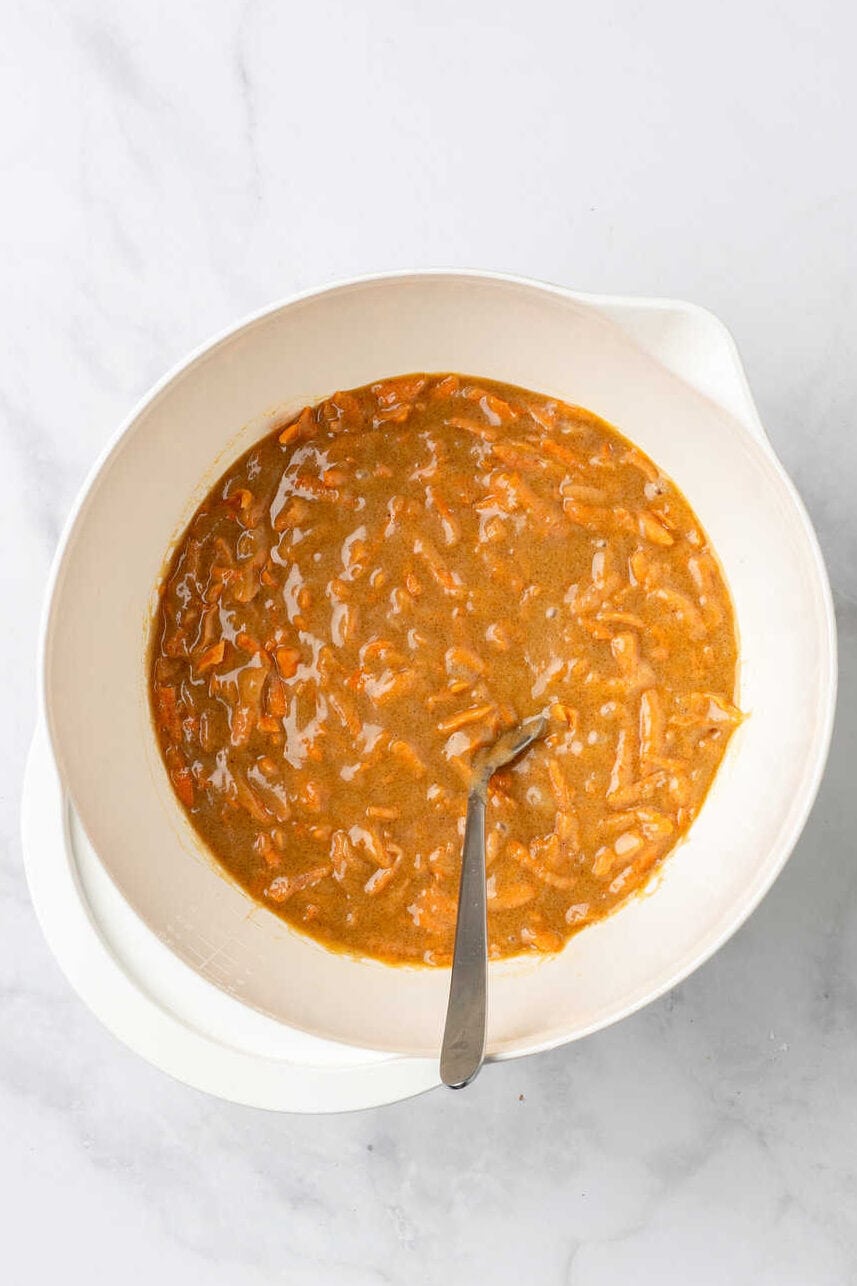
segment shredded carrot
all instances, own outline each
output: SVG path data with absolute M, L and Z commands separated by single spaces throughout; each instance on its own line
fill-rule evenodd
M 438 724 L 438 730 L 444 734 L 455 731 L 469 725 L 480 721 L 496 713 L 497 708 L 492 702 L 479 706 L 474 706 L 443 719 Z
M 316 428 L 315 420 L 311 408 L 307 407 L 303 409 L 298 417 L 279 432 L 278 440 L 281 445 L 288 445 L 299 439 L 305 439 L 313 435 Z
M 278 647 L 275 651 L 275 656 L 280 675 L 285 679 L 293 677 L 296 673 L 300 663 L 301 654 L 299 650 L 295 648 L 285 647 Z

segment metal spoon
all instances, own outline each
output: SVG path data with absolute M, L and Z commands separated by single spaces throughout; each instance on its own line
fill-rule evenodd
M 452 1088 L 462 1088 L 475 1078 L 483 1062 L 486 1042 L 487 934 L 485 844 L 485 814 L 487 785 L 491 775 L 514 760 L 544 734 L 548 720 L 542 715 L 529 719 L 503 735 L 475 761 L 473 783 L 468 797 L 454 950 L 448 1006 L 440 1062 L 440 1072 L 443 1083 Z

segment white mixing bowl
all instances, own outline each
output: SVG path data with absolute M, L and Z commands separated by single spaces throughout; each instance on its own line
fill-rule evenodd
M 671 475 L 699 515 L 721 559 L 734 599 L 740 634 L 740 703 L 750 716 L 733 738 L 708 800 L 685 843 L 667 861 L 649 893 L 575 937 L 559 956 L 491 965 L 489 1053 L 526 1053 L 576 1038 L 634 1010 L 689 974 L 741 924 L 773 881 L 799 835 L 817 789 L 829 741 L 835 693 L 835 631 L 828 584 L 816 541 L 803 507 L 768 443 L 651 358 L 596 305 L 557 288 L 499 276 L 431 271 L 365 279 L 304 295 L 246 321 L 192 356 L 138 407 L 99 463 L 69 523 L 58 555 L 44 627 L 43 699 L 56 760 L 87 834 L 116 885 L 149 927 L 183 959 L 227 992 L 287 1024 L 347 1043 L 410 1054 L 433 1054 L 440 1042 L 449 971 L 390 967 L 328 952 L 249 900 L 205 853 L 167 783 L 149 716 L 146 656 L 149 626 L 165 555 L 217 476 L 278 418 L 330 393 L 400 372 L 456 370 L 510 382 L 589 407 L 619 427 Z M 720 325 L 700 311 L 701 330 Z

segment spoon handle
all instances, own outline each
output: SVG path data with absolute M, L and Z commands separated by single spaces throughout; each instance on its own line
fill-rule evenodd
M 469 794 L 464 838 L 456 932 L 449 998 L 440 1063 L 441 1080 L 450 1088 L 462 1088 L 476 1076 L 484 1058 L 486 1034 L 487 939 L 485 845 L 485 800 L 481 793 L 475 791 Z

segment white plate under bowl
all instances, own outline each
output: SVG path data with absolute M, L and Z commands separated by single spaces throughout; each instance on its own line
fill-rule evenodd
M 586 298 L 538 283 L 482 274 L 438 271 L 362 279 L 304 295 L 244 322 L 193 355 L 137 407 L 95 470 L 76 507 L 60 547 L 45 621 L 42 674 L 44 707 L 57 765 L 87 834 L 118 889 L 159 939 L 226 993 L 291 1027 L 361 1047 L 425 1057 L 438 1049 L 449 980 L 446 970 L 392 968 L 326 951 L 247 898 L 205 854 L 174 796 L 162 766 L 148 711 L 145 661 L 148 625 L 164 557 L 216 476 L 276 419 L 335 390 L 412 370 L 458 370 L 515 383 L 589 407 L 620 427 L 669 473 L 695 508 L 721 559 L 735 603 L 740 635 L 740 701 L 750 716 L 735 735 L 708 799 L 686 842 L 666 863 L 652 892 L 579 935 L 554 959 L 502 962 L 490 968 L 489 1051 L 508 1056 L 549 1047 L 591 1032 L 639 1007 L 684 977 L 734 932 L 775 878 L 800 832 L 817 789 L 829 741 L 835 693 L 835 635 L 829 588 L 818 547 L 804 509 L 758 424 L 733 344 L 716 318 L 690 306 Z
M 336 1112 L 377 1106 L 413 1096 L 439 1083 L 437 1060 L 411 1059 L 326 1041 L 286 1026 L 242 1004 L 186 965 L 153 935 L 124 900 L 91 847 L 60 782 L 44 724 L 38 724 L 27 762 L 22 804 L 22 842 L 29 889 L 45 937 L 72 986 L 97 1017 L 130 1048 L 167 1073 L 196 1088 L 248 1106 L 303 1113 Z

